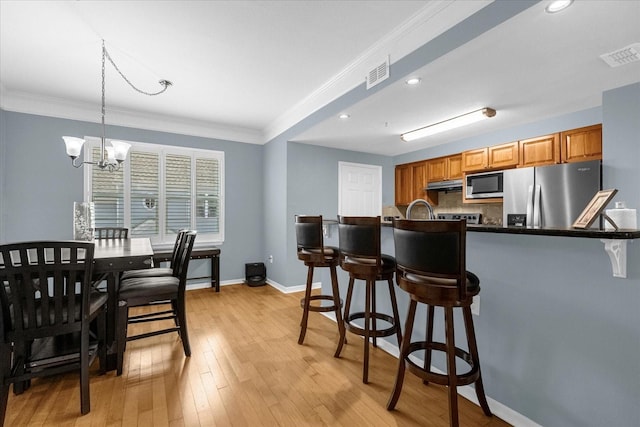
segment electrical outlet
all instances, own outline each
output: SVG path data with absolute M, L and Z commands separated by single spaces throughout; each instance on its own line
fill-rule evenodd
M 269 263 L 273 263 L 273 255 L 269 255 L 268 259 Z
M 475 315 L 479 316 L 480 306 L 480 304 L 479 295 L 477 295 L 473 297 L 473 301 L 471 307 L 471 311 L 473 315 Z

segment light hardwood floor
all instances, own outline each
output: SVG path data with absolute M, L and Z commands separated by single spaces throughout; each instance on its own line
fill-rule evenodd
M 310 313 L 309 325 L 304 345 L 297 344 L 301 314 L 299 303 L 302 294 L 283 294 L 269 286 L 250 288 L 244 285 L 224 286 L 219 293 L 206 289 L 187 292 L 188 323 L 193 357 L 185 358 L 177 334 L 169 334 L 128 343 L 123 376 L 117 378 L 114 371 L 100 377 L 95 362 L 91 379 L 91 413 L 80 417 L 78 375 L 72 374 L 34 380 L 30 389 L 20 396 L 10 395 L 5 425 L 108 426 L 448 426 L 446 388 L 435 385 L 424 386 L 418 378 L 407 372 L 402 394 L 395 411 L 386 411 L 386 404 L 394 383 L 397 359 L 378 348 L 371 351 L 369 385 L 362 384 L 362 340 L 350 333 L 340 358 L 333 358 L 338 333 L 335 323 L 318 313 Z M 479 407 L 460 397 L 460 421 L 462 426 L 508 426 L 496 416 L 486 418 Z

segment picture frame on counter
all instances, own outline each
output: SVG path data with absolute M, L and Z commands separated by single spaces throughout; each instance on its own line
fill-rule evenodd
M 617 189 L 611 189 L 605 190 L 598 191 L 587 205 L 583 211 L 572 225 L 573 228 L 585 229 L 590 227 L 599 215 L 601 215 L 603 211 L 618 191 Z

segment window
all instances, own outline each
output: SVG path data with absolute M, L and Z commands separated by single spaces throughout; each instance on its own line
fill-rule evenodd
M 128 228 L 131 237 L 151 236 L 153 244 L 173 243 L 178 229 L 189 228 L 198 230 L 198 241 L 224 242 L 224 187 L 223 182 L 224 152 L 131 142 L 132 146 L 120 171 L 112 172 L 92 166 L 85 168 L 85 200 L 94 202 L 96 227 L 116 226 Z M 87 138 L 86 156 L 90 156 L 96 162 L 100 156 L 100 143 L 98 138 Z

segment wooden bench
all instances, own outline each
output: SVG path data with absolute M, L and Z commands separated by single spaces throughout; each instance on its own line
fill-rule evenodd
M 215 247 L 210 248 L 200 249 L 193 249 L 191 253 L 191 259 L 211 259 L 211 287 L 215 289 L 216 293 L 220 291 L 219 264 L 219 256 L 221 252 L 219 248 Z M 161 252 L 153 254 L 154 262 L 155 263 L 171 261 L 172 252 Z

